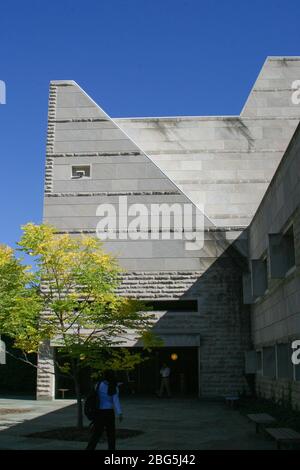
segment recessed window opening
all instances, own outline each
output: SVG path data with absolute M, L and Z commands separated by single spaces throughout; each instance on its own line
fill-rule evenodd
M 179 300 L 151 301 L 153 300 L 144 301 L 145 304 L 149 307 L 156 311 L 162 311 L 166 310 L 173 311 L 190 311 L 197 312 L 198 310 L 198 305 L 197 300 L 187 299 L 185 300 Z
M 88 165 L 81 165 L 79 166 L 72 166 L 72 179 L 89 178 L 90 176 L 90 166 Z

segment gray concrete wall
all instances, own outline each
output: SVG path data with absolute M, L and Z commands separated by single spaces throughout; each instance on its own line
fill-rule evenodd
M 61 232 L 68 232 L 76 236 L 82 233 L 94 234 L 97 222 L 96 209 L 99 204 L 109 202 L 117 207 L 119 195 L 127 195 L 130 202 L 143 202 L 148 208 L 153 202 L 166 203 L 191 204 L 195 213 L 201 202 L 205 204 L 203 246 L 193 252 L 185 249 L 185 240 L 118 240 L 105 242 L 104 248 L 118 256 L 120 263 L 128 272 L 124 277 L 119 293 L 146 299 L 162 299 L 197 298 L 199 306 L 199 312 L 159 312 L 155 328 L 158 333 L 171 335 L 174 341 L 189 342 L 191 335 L 200 336 L 201 349 L 200 378 L 202 395 L 218 395 L 238 392 L 247 387 L 244 377 L 244 351 L 250 347 L 248 307 L 242 305 L 241 277 L 244 267 L 242 257 L 231 245 L 236 238 L 239 251 L 246 254 L 245 238 L 240 229 L 248 224 L 260 201 L 300 117 L 299 110 L 281 103 L 287 98 L 287 84 L 291 77 L 297 78 L 298 62 L 268 59 L 261 74 L 276 68 L 276 73 L 280 75 L 285 67 L 289 69 L 281 84 L 269 83 L 271 89 L 260 92 L 261 80 L 273 80 L 260 76 L 241 115 L 237 117 L 139 119 L 117 120 L 117 125 L 74 81 L 54 81 L 50 87 L 45 188 L 44 221 L 51 223 Z M 45 369 L 38 374 L 38 396 L 53 395 L 49 372 Z M 91 164 L 91 177 L 84 179 L 71 179 L 71 166 Z M 49 354 L 41 352 L 40 361 L 49 361 Z M 250 98 L 257 92 L 254 101 Z
M 249 327 L 245 329 L 245 318 L 241 317 L 240 267 L 236 262 L 241 256 L 235 251 L 229 254 L 231 241 L 236 238 L 236 232 L 216 229 L 208 218 L 204 218 L 203 245 L 197 250 L 187 251 L 185 245 L 185 239 L 157 240 L 111 240 L 104 242 L 104 248 L 117 256 L 121 265 L 127 270 L 119 290 L 120 294 L 151 300 L 171 300 L 183 298 L 199 299 L 199 312 L 157 312 L 155 331 L 174 345 L 191 345 L 191 340 L 200 336 L 201 348 L 200 380 L 202 394 L 207 395 L 217 395 L 240 390 L 246 385 L 243 378 L 243 350 L 249 338 Z M 68 232 L 78 237 L 82 233 L 95 234 L 97 222 L 96 209 L 100 203 L 112 203 L 117 209 L 120 195 L 127 195 L 128 203 L 142 203 L 148 208 L 154 203 L 177 204 L 181 207 L 185 204 L 191 204 L 190 199 L 148 157 L 114 123 L 74 82 L 52 82 L 50 88 L 48 134 L 45 188 L 44 221 L 52 224 L 62 233 Z M 44 398 L 49 384 L 49 398 L 53 393 L 50 373 L 45 369 L 38 372 L 38 396 Z M 80 165 L 91 164 L 91 177 L 84 179 L 71 179 L 71 165 Z M 41 351 L 40 362 L 49 361 L 49 355 Z M 246 250 L 245 239 L 241 236 L 239 250 Z M 197 207 L 192 203 L 194 214 L 198 211 Z
M 288 379 L 277 379 L 275 380 L 268 377 L 265 377 L 259 374 L 256 379 L 256 387 L 258 395 L 268 399 L 271 399 L 285 405 L 290 404 L 296 409 L 299 409 L 300 399 L 300 381 L 292 381 Z
M 216 226 L 237 226 L 246 227 L 250 222 L 293 134 L 300 119 L 300 107 L 292 104 L 292 82 L 300 78 L 300 58 L 268 57 L 239 116 L 209 117 L 131 118 L 115 119 L 119 125 L 165 172 L 196 204 L 204 204 L 206 214 Z
M 119 211 L 119 196 L 128 196 L 128 203 L 140 203 L 149 209 L 152 204 L 176 204 L 183 214 L 184 205 L 190 205 L 195 216 L 199 210 L 182 192 L 117 126 L 85 93 L 75 82 L 52 82 L 50 88 L 50 108 L 49 125 L 52 131 L 48 133 L 49 147 L 47 153 L 44 214 L 44 221 L 53 225 L 59 230 L 74 233 L 84 232 L 95 233 L 97 224 L 101 218 L 96 215 L 97 207 L 101 204 L 111 203 Z M 151 240 L 149 235 L 146 240 L 110 240 L 104 244 L 107 250 L 117 255 L 123 268 L 134 270 L 194 270 L 201 269 L 200 257 L 209 258 L 222 251 L 226 238 L 218 244 L 218 240 L 209 240 L 204 248 L 188 251 L 185 247 L 185 240 Z M 89 164 L 91 168 L 91 178 L 79 179 L 71 179 L 71 165 Z M 205 226 L 213 225 L 204 217 Z M 128 224 L 136 217 L 128 217 Z M 155 227 L 148 225 L 150 229 L 162 227 Z M 89 118 L 85 118 L 88 109 Z M 91 111 L 94 105 L 95 111 Z
M 252 337 L 255 349 L 259 350 L 267 346 L 272 346 L 278 343 L 289 343 L 295 339 L 300 339 L 300 206 L 300 187 L 299 183 L 300 153 L 300 128 L 298 127 L 292 140 L 270 185 L 260 205 L 248 230 L 249 240 L 249 259 L 259 259 L 263 253 L 269 253 L 268 233 L 280 233 L 291 223 L 293 223 L 295 242 L 295 267 L 286 273 L 282 279 L 272 279 L 270 275 L 270 262 L 268 258 L 268 288 L 264 295 L 257 299 L 251 308 Z M 273 379 L 257 374 L 257 384 L 260 392 L 269 397 L 273 395 L 277 397 L 287 394 L 290 386 L 292 397 L 294 403 L 300 405 L 300 381 Z

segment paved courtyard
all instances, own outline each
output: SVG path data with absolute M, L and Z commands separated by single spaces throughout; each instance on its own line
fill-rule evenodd
M 236 410 L 228 408 L 222 403 L 203 401 L 195 399 L 175 399 L 142 398 L 130 397 L 122 400 L 124 419 L 119 428 L 143 430 L 143 435 L 117 441 L 117 450 L 181 450 L 248 449 L 275 449 L 274 443 L 261 435 L 256 435 L 254 426 Z M 86 443 L 23 437 L 29 433 L 52 429 L 59 427 L 72 426 L 76 421 L 76 408 L 73 400 L 40 401 L 2 398 L 0 402 L 0 450 L 7 449 L 54 450 L 58 449 L 73 450 L 80 450 L 85 448 Z M 3 414 L 2 409 L 22 409 L 22 413 L 12 414 Z M 106 444 L 99 444 L 97 449 L 106 449 Z

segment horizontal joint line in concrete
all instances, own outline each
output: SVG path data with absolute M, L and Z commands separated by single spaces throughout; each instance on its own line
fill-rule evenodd
M 116 234 L 121 233 L 173 233 L 194 233 L 194 230 L 187 230 L 183 228 L 181 229 L 158 229 L 138 230 L 130 230 L 126 229 L 122 230 L 114 229 L 116 230 L 110 229 L 112 230 L 104 230 L 100 233 Z M 88 216 L 82 216 L 85 217 L 90 217 Z M 58 233 L 62 233 L 60 232 L 55 232 Z M 76 230 L 73 232 L 77 232 Z M 92 232 L 95 233 L 95 231 Z
M 110 122 L 108 119 L 104 118 L 68 118 L 70 119 L 63 118 L 60 119 L 58 118 L 54 120 L 51 122 L 60 123 L 79 122 Z M 112 129 L 116 128 L 113 126 L 111 126 Z
M 96 152 L 90 153 L 86 152 L 82 153 L 68 153 L 70 152 L 64 153 L 54 153 L 48 156 L 50 156 L 56 158 L 80 157 L 90 157 L 94 156 L 98 157 L 98 156 L 102 157 L 121 156 L 140 156 L 141 154 L 140 152 L 134 151 L 132 152 Z
M 228 226 L 224 227 L 205 227 L 203 230 L 204 234 L 206 232 L 217 232 L 238 231 L 243 231 L 245 228 L 245 226 Z M 79 229 L 77 230 L 66 230 L 56 231 L 57 234 L 63 234 L 68 233 L 72 234 L 72 233 L 76 234 L 87 233 L 96 234 L 96 230 L 88 229 Z
M 281 120 L 285 121 L 287 118 L 282 116 L 252 116 L 250 117 L 242 115 L 236 116 L 187 116 L 153 117 L 155 118 L 149 117 L 144 117 L 140 118 L 132 117 L 127 117 L 117 118 L 119 117 L 112 118 L 117 122 L 129 120 L 140 122 L 148 121 L 152 122 L 167 121 L 178 122 L 186 120 L 209 121 L 223 121 L 228 122 L 241 120 L 244 121 L 248 120 L 248 121 L 271 120 Z M 299 118 L 295 117 L 289 117 L 288 116 L 288 120 L 295 120 L 299 121 Z
M 162 177 L 156 178 L 143 177 L 139 177 L 139 181 L 141 180 L 145 180 L 154 179 L 152 180 L 164 181 L 168 179 L 163 175 Z M 137 179 L 133 177 L 131 178 L 120 178 L 116 177 L 114 178 L 110 178 L 110 181 L 130 181 L 135 180 Z M 87 178 L 83 180 L 86 181 L 91 181 L 95 182 L 96 181 L 107 181 L 107 179 L 101 178 L 96 178 L 90 179 L 92 178 Z M 54 181 L 59 182 L 57 181 L 64 182 L 71 181 L 73 180 L 67 179 L 57 179 Z M 173 181 L 169 180 L 171 184 Z M 75 179 L 75 181 L 79 181 L 77 180 Z
M 252 91 L 254 92 L 272 92 L 276 91 L 274 92 L 283 91 L 289 91 L 289 92 L 293 90 L 292 88 L 257 88 Z
M 135 195 L 181 195 L 181 193 L 180 192 L 172 191 L 123 191 L 119 192 L 105 192 L 73 193 L 70 192 L 66 193 L 55 193 L 49 194 L 45 197 L 82 197 L 89 196 L 87 197 L 94 196 L 113 196 L 130 195 L 128 196 Z
M 299 315 L 299 312 L 294 312 L 293 314 L 289 314 L 288 317 L 285 317 L 281 319 L 280 319 L 268 324 L 269 325 L 262 326 L 256 329 L 254 329 L 254 332 L 263 330 L 267 328 L 269 328 L 278 323 L 282 322 L 286 322 L 287 320 L 287 318 L 290 318 L 296 315 Z M 281 303 L 279 302 L 274 305 Z M 274 342 L 276 341 L 275 339 Z
M 192 150 L 180 149 L 182 150 L 152 151 L 147 151 L 151 155 L 167 155 L 188 154 L 186 155 L 198 153 L 199 154 L 247 154 L 268 153 L 281 153 L 285 151 L 285 149 L 257 149 L 237 150 L 215 149 L 204 149 Z M 299 121 L 299 119 L 296 120 Z
M 101 139 L 97 140 L 93 139 L 92 141 L 93 143 L 100 142 L 119 142 L 128 141 L 128 139 L 125 135 L 124 138 L 110 139 Z M 75 141 L 71 140 L 60 140 L 56 139 L 56 143 L 72 143 Z M 86 140 L 82 140 L 78 141 L 81 143 L 84 142 L 91 142 L 91 139 L 87 139 Z
M 200 184 L 198 183 L 205 184 L 237 184 L 258 183 L 270 183 L 271 180 L 266 178 L 262 179 L 228 179 L 224 180 L 216 179 L 200 179 L 200 178 L 196 180 L 177 180 L 177 183 L 180 184 L 188 183 L 189 184 Z M 141 179 L 143 178 L 138 178 Z
M 74 86 L 75 84 L 75 82 L 71 80 L 55 80 L 51 80 L 50 85 L 50 87 L 59 87 Z

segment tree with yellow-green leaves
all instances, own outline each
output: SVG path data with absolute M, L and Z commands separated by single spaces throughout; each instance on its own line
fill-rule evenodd
M 161 343 L 151 334 L 152 314 L 146 311 L 142 302 L 117 295 L 116 290 L 119 284 L 121 270 L 115 258 L 104 252 L 100 241 L 94 237 L 57 234 L 54 228 L 46 224 L 36 225 L 30 223 L 23 227 L 23 234 L 15 250 L 5 246 L 0 246 L 0 333 L 12 337 L 15 347 L 23 351 L 25 358 L 28 353 L 37 352 L 44 342 L 55 342 L 66 359 L 63 364 L 57 364 L 61 373 L 70 377 L 73 381 L 77 399 L 78 420 L 77 425 L 82 428 L 82 400 L 80 386 L 80 371 L 89 365 L 97 373 L 106 369 L 130 369 L 142 360 L 141 354 L 130 354 L 122 345 L 128 332 L 144 340 L 144 348 L 150 348 Z M 18 253 L 33 257 L 33 266 L 27 266 Z

